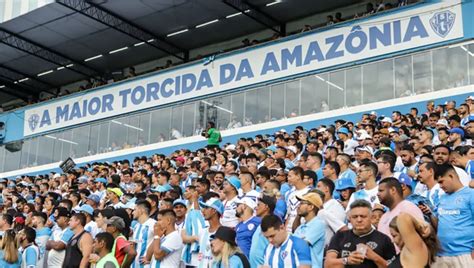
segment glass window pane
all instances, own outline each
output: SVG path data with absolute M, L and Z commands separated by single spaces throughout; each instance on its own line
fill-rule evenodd
M 361 96 L 362 98 L 362 78 L 361 67 L 357 67 L 355 68 L 347 69 L 346 72 L 345 76 L 346 80 L 346 106 L 349 107 L 359 105 L 362 103 Z
M 191 103 L 183 106 L 183 134 L 185 137 L 189 137 L 194 135 L 195 115 L 195 109 L 196 103 Z
M 38 138 L 38 146 L 37 161 L 38 165 L 42 165 L 52 163 L 53 161 L 53 152 L 52 148 L 54 148 L 54 141 L 56 140 L 43 136 L 39 137 Z
M 363 66 L 363 91 L 364 103 L 370 103 L 394 98 L 393 93 L 394 88 L 393 81 L 393 60 L 387 60 L 385 61 L 369 64 Z
M 303 115 L 328 110 L 327 102 L 328 98 L 328 85 L 325 81 L 327 80 L 327 74 L 318 74 L 306 77 L 301 80 L 302 85 L 301 90 L 301 114 Z
M 99 135 L 98 148 L 99 152 L 101 152 L 102 153 L 111 151 L 111 147 L 108 146 L 110 138 L 109 135 L 110 131 L 110 127 L 111 123 L 108 121 L 100 124 L 99 131 Z
M 345 88 L 344 90 L 345 84 L 344 72 L 342 69 L 341 71 L 333 72 L 332 71 L 329 75 L 329 82 L 328 80 L 329 88 L 329 108 L 332 110 L 341 108 L 345 106 L 344 101 L 344 94 Z
M 269 105 L 270 97 L 270 87 L 263 87 L 261 88 L 257 88 L 246 92 L 245 107 L 245 119 L 242 125 L 248 126 L 254 124 L 271 121 L 269 115 L 270 109 Z
M 413 59 L 414 85 L 415 93 L 418 94 L 424 93 L 432 91 L 431 80 L 431 59 L 430 52 L 413 55 Z
M 33 146 L 32 145 L 32 139 L 31 139 L 24 140 L 24 144 L 23 142 L 21 153 L 20 168 L 26 168 L 30 166 L 34 160 L 34 156 L 36 152 L 35 149 L 32 153 L 31 151 Z
M 128 127 L 125 126 L 128 125 L 128 117 L 125 118 L 117 118 L 110 121 L 109 142 L 108 140 L 109 151 L 114 151 L 122 149 L 125 144 L 126 146 L 127 139 L 127 135 Z
M 88 155 L 93 155 L 98 153 L 99 152 L 98 147 L 98 143 L 100 132 L 100 124 L 96 124 L 91 126 L 90 133 L 88 148 Z
M 128 130 L 127 142 L 130 147 L 136 147 L 138 143 L 138 138 L 139 132 L 143 132 L 143 129 L 140 128 L 139 115 L 129 116 L 129 121 L 127 126 Z
M 182 138 L 182 131 L 183 111 L 183 107 L 184 106 L 181 105 L 172 107 L 172 112 L 170 136 L 171 139 L 177 139 Z
M 412 64 L 412 56 L 408 56 L 394 59 L 395 65 L 395 93 L 396 97 L 404 97 L 409 96 L 413 94 L 413 85 L 412 81 L 413 77 Z
M 230 96 L 226 96 L 222 97 L 217 97 L 207 100 L 200 101 L 205 104 L 206 124 L 211 121 L 215 123 L 217 128 L 222 130 L 227 128 L 230 124 L 231 119 L 232 115 L 231 106 L 231 100 Z
M 44 136 L 47 138 L 49 138 L 53 140 L 54 142 L 54 147 L 53 152 L 54 150 L 53 157 L 53 162 L 56 162 L 64 160 L 62 157 L 62 152 L 63 142 L 59 141 L 58 138 L 62 137 L 63 132 L 60 132 L 52 134 L 46 135 Z
M 246 103 L 244 103 L 245 98 L 245 94 L 244 93 L 240 93 L 238 94 L 233 94 L 231 97 L 232 107 L 231 105 L 233 114 L 232 115 L 235 121 L 239 122 L 242 124 L 243 124 L 244 118 L 244 105 L 245 107 Z
M 433 51 L 433 80 L 434 90 L 448 89 L 455 87 L 459 87 L 467 85 L 468 81 L 467 64 L 467 52 L 460 46 L 457 47 L 449 48 L 444 48 Z M 450 68 L 446 68 L 447 65 Z
M 140 115 L 139 118 L 139 128 L 142 130 L 139 130 L 138 135 L 138 146 L 142 146 L 150 143 L 149 138 L 150 140 L 150 119 L 151 115 L 150 111 Z
M 284 105 L 285 89 L 285 84 L 279 84 L 271 86 L 271 119 L 272 121 L 281 119 L 285 117 L 284 111 L 285 109 Z
M 76 157 L 82 157 L 88 155 L 87 148 L 88 150 L 90 131 L 90 125 L 86 125 L 86 126 L 79 127 L 72 130 L 73 133 L 71 147 L 72 147 Z
M 20 165 L 20 162 L 22 151 L 24 147 L 22 145 L 22 150 L 15 152 L 11 152 L 7 150 L 5 150 L 5 166 L 4 170 L 6 171 L 10 171 L 14 170 L 19 169 Z
M 3 172 L 4 172 L 4 168 L 5 152 L 5 146 L 1 146 L 0 149 L 0 171 Z
M 285 107 L 285 113 L 286 117 L 295 117 L 299 115 L 300 113 L 300 105 L 299 101 L 300 97 L 300 80 L 297 80 L 286 83 L 285 90 L 285 98 L 286 102 Z
M 152 112 L 151 115 L 152 116 L 151 123 L 151 132 L 150 143 L 155 143 L 164 141 L 169 140 L 170 127 L 171 109 L 169 108 L 163 108 L 165 109 L 160 109 Z
M 470 44 L 468 47 L 469 53 L 468 52 L 469 58 L 469 68 L 470 80 L 470 84 L 474 84 L 474 44 Z
M 62 144 L 62 151 L 61 156 L 62 156 L 61 160 L 64 160 L 69 157 L 74 158 L 76 158 L 76 156 L 75 152 L 71 146 L 73 141 L 72 140 L 72 130 L 67 130 L 62 133 L 62 137 L 58 137 L 58 140 L 56 140 Z

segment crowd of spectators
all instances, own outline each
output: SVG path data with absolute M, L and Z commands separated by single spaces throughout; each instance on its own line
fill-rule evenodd
M 405 114 L 395 110 L 390 117 L 378 117 L 375 112 L 364 114 L 357 123 L 340 119 L 329 125 L 306 129 L 300 126 L 291 131 L 281 130 L 271 135 L 263 134 L 240 139 L 235 143 L 222 144 L 222 136 L 212 123 L 201 133 L 208 141 L 207 147 L 192 151 L 184 148 L 167 155 L 158 153 L 129 160 L 85 164 L 65 172 L 0 179 L 0 267 L 303 267 L 473 267 L 474 233 L 474 120 L 474 96 L 468 96 L 464 103 L 446 102 L 444 111 L 428 101 L 425 112 L 413 108 Z

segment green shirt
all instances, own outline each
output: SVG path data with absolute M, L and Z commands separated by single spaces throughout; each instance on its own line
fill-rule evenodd
M 113 253 L 112 252 L 106 255 L 97 262 L 96 267 L 97 268 L 118 268 L 120 267 Z
M 216 129 L 214 128 L 210 128 L 207 133 L 208 135 L 208 145 L 219 145 L 220 132 Z

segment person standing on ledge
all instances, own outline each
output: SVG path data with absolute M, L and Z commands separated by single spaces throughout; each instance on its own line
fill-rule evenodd
M 209 149 L 213 149 L 218 148 L 220 143 L 222 140 L 222 138 L 219 130 L 215 128 L 215 123 L 211 121 L 207 123 L 207 129 L 200 134 L 206 138 L 207 138 L 208 143 L 207 148 Z

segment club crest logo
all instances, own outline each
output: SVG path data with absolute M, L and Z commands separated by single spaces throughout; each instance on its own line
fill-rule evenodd
M 287 257 L 288 253 L 287 251 L 282 251 L 281 254 L 281 259 L 283 260 Z
M 39 123 L 40 119 L 39 115 L 37 114 L 32 114 L 28 119 L 28 123 L 29 127 L 32 132 L 36 129 Z
M 439 36 L 443 38 L 444 38 L 448 35 L 452 28 L 454 24 L 457 15 L 450 11 L 442 11 L 444 12 L 439 12 L 434 14 L 432 18 L 430 20 L 430 24 L 434 32 Z

